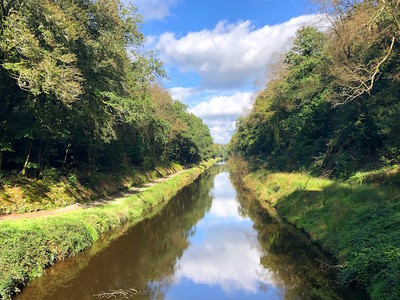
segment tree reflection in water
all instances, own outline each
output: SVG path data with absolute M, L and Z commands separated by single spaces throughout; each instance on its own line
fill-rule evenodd
M 349 298 L 347 292 L 339 290 L 335 284 L 334 275 L 322 271 L 317 260 L 327 260 L 323 253 L 302 233 L 290 226 L 274 222 L 260 212 L 257 202 L 244 192 L 233 186 L 223 166 L 217 166 L 181 192 L 156 216 L 131 228 L 122 236 L 117 239 L 103 241 L 103 246 L 99 245 L 67 262 L 59 264 L 49 270 L 50 275 L 35 281 L 20 295 L 19 299 L 93 299 L 93 295 L 117 289 L 125 290 L 133 288 L 139 291 L 139 295 L 134 295 L 131 299 L 219 299 L 228 297 L 232 299 L 333 299 L 341 297 Z

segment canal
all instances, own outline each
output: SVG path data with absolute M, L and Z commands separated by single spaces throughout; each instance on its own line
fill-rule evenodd
M 337 286 L 334 271 L 320 267 L 334 262 L 328 257 L 301 232 L 289 225 L 275 222 L 260 211 L 256 201 L 252 201 L 251 196 L 234 186 L 224 165 L 219 165 L 214 167 L 192 184 L 184 189 L 175 197 L 154 217 L 134 226 L 125 229 L 121 236 L 104 239 L 92 248 L 47 270 L 47 275 L 31 282 L 16 299 L 226 299 L 365 299 L 363 293 L 351 288 L 345 290 Z

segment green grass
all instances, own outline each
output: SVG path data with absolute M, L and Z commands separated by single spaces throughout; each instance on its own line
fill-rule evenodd
M 76 174 L 70 174 L 63 177 L 57 169 L 49 169 L 44 171 L 40 179 L 26 178 L 19 176 L 0 177 L 0 214 L 19 213 L 23 213 L 62 207 L 77 203 L 86 203 L 99 198 L 108 196 L 120 191 L 134 186 L 138 186 L 153 179 L 169 175 L 183 169 L 179 164 L 171 162 L 169 164 L 157 166 L 154 170 L 147 171 L 131 169 L 109 174 L 103 173 L 97 173 L 89 177 L 79 179 Z
M 129 223 L 136 223 L 155 213 L 182 188 L 192 182 L 206 169 L 214 164 L 216 160 L 212 160 L 185 171 L 164 182 L 158 183 L 142 192 L 129 197 L 120 202 L 64 214 L 52 217 L 0 222 L 0 298 L 7 299 L 13 294 L 17 293 L 31 279 L 42 275 L 45 268 L 54 264 L 89 247 L 103 235 Z
M 387 186 L 391 185 L 396 186 L 400 186 L 400 166 L 398 165 L 391 166 L 382 168 L 376 170 L 364 171 L 358 172 L 349 178 L 348 183 L 364 184 L 363 183 L 378 185 L 383 185 Z
M 370 184 L 354 184 L 354 178 L 351 183 L 340 183 L 330 180 L 315 178 L 305 174 L 293 173 L 269 173 L 264 170 L 257 170 L 247 175 L 243 180 L 244 186 L 254 192 L 260 202 L 264 206 L 273 205 L 280 217 L 295 225 L 305 231 L 327 251 L 333 254 L 342 266 L 339 281 L 344 285 L 355 283 L 365 288 L 372 299 L 400 299 L 400 188 L 396 185 L 379 186 Z M 373 178 L 382 178 L 382 174 L 388 174 L 388 171 L 375 171 L 364 175 L 371 183 Z

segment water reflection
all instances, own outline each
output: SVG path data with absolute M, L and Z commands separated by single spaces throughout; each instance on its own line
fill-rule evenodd
M 300 232 L 289 226 L 268 221 L 260 215 L 258 205 L 238 189 L 238 194 L 230 181 L 228 172 L 220 172 L 226 167 L 218 166 L 179 194 L 156 216 L 129 229 L 126 234 L 114 241 L 96 247 L 50 269 L 50 274 L 32 282 L 18 298 L 23 299 L 96 299 L 94 295 L 116 289 L 137 289 L 142 293 L 132 299 L 329 299 L 341 297 L 349 298 L 347 294 L 337 289 L 332 276 L 320 270 L 316 259 L 326 260 L 323 254 Z
M 239 290 L 248 293 L 256 293 L 259 285 L 259 278 L 262 277 L 268 285 L 276 287 L 277 283 L 273 273 L 263 268 L 260 264 L 260 254 L 257 241 L 257 234 L 253 228 L 251 220 L 240 216 L 238 210 L 238 203 L 236 199 L 236 193 L 229 180 L 228 173 L 221 173 L 214 179 L 214 188 L 210 193 L 213 198 L 213 202 L 210 210 L 202 220 L 197 224 L 196 233 L 190 240 L 192 245 L 183 255 L 179 263 L 179 267 L 175 275 L 176 282 L 169 292 L 175 294 L 178 292 L 171 290 L 178 288 L 180 282 L 189 280 L 196 284 L 219 286 L 226 294 L 231 295 Z

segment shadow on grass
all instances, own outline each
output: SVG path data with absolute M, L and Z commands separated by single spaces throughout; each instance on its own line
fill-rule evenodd
M 85 203 L 85 210 L 86 208 L 99 207 L 104 206 L 110 204 L 110 202 L 116 201 L 116 200 L 132 196 L 137 194 L 141 192 L 138 190 L 132 190 L 126 189 L 113 194 L 107 197 L 102 198 L 95 201 L 90 201 Z
M 24 198 L 29 200 L 30 203 L 40 203 L 47 202 L 51 201 L 51 200 L 48 194 L 50 192 L 50 188 L 49 185 L 41 182 L 35 181 L 30 181 L 22 186 L 23 194 Z
M 0 185 L 0 213 L 21 212 L 28 212 L 43 208 L 47 205 L 51 205 L 52 201 L 50 194 L 51 190 L 49 185 L 40 181 L 30 180 L 26 178 L 17 177 L 15 178 L 9 178 L 6 184 Z
M 276 207 L 282 217 L 301 228 L 322 245 L 324 249 L 334 254 L 344 265 L 339 281 L 345 284 L 356 282 L 367 288 L 368 292 L 379 299 L 400 299 L 400 189 L 392 187 L 379 187 L 368 185 L 354 185 L 333 183 L 319 191 L 297 190 L 279 199 Z

